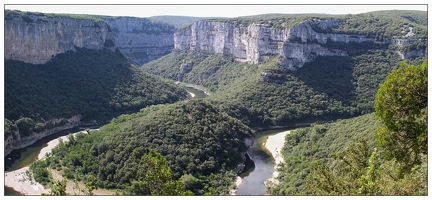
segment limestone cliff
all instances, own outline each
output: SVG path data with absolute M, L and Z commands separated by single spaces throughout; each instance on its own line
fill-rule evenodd
M 5 59 L 19 60 L 28 63 L 37 64 L 41 64 L 45 63 L 58 54 L 68 51 L 74 51 L 76 47 L 80 47 L 99 50 L 99 49 L 108 48 L 114 51 L 115 47 L 115 33 L 106 22 L 99 20 L 85 19 L 56 15 L 47 15 L 39 13 L 24 13 L 16 11 L 5 12 L 5 25 L 4 33 L 5 51 L 4 53 Z
M 176 29 L 174 26 L 162 23 L 155 23 L 145 18 L 125 17 L 102 17 L 113 29 L 116 34 L 116 45 L 122 53 L 129 57 L 136 63 L 140 65 L 159 58 L 171 52 L 174 47 L 174 42 L 173 35 Z
M 174 37 L 174 48 L 181 50 L 201 50 L 226 55 L 231 55 L 240 60 L 257 63 L 268 58 L 269 55 L 281 55 L 280 63 L 284 67 L 294 70 L 302 67 L 304 63 L 312 61 L 318 56 L 348 56 L 346 51 L 325 47 L 328 41 L 344 43 L 360 43 L 365 42 L 386 43 L 361 35 L 357 35 L 328 33 L 316 31 L 330 29 L 342 25 L 344 22 L 340 20 L 326 19 L 312 19 L 300 23 L 289 28 L 276 28 L 264 22 L 254 22 L 246 26 L 241 24 L 237 26 L 227 22 L 211 21 L 199 21 L 188 27 L 175 32 Z M 424 51 L 419 52 L 409 52 L 403 53 L 402 57 L 406 57 L 406 55 L 423 55 Z
M 57 119 L 52 119 L 44 123 L 45 126 L 49 124 L 55 127 L 38 133 L 32 133 L 28 136 L 22 138 L 18 130 L 13 131 L 13 135 L 9 136 L 10 137 L 5 137 L 4 144 L 4 156 L 8 155 L 12 150 L 23 148 L 33 144 L 38 140 L 47 136 L 51 135 L 60 131 L 70 129 L 82 125 L 81 118 L 78 114 L 68 119 L 61 118 Z

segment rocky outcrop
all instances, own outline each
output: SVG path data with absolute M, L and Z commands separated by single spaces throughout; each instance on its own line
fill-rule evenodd
M 37 132 L 33 132 L 28 136 L 22 138 L 18 131 L 13 131 L 13 135 L 5 139 L 4 143 L 4 156 L 8 155 L 12 150 L 23 148 L 33 144 L 38 140 L 47 136 L 51 135 L 60 131 L 70 129 L 82 125 L 81 118 L 78 114 L 68 119 L 61 118 L 57 119 L 53 119 L 45 122 L 44 125 L 51 125 L 56 127 L 41 132 L 35 133 Z
M 230 23 L 214 21 L 199 21 L 188 27 L 178 31 L 174 35 L 174 48 L 181 50 L 202 50 L 214 53 L 233 56 L 240 61 L 248 61 L 252 63 L 257 63 L 266 59 L 271 55 L 281 55 L 280 63 L 284 67 L 294 70 L 302 67 L 304 63 L 312 61 L 318 56 L 348 56 L 346 51 L 335 49 L 329 49 L 326 45 L 328 41 L 344 43 L 351 43 L 374 42 L 381 43 L 372 38 L 360 35 L 338 34 L 324 31 L 341 25 L 345 22 L 337 20 L 314 19 L 303 22 L 290 28 L 275 28 L 265 23 L 259 22 L 255 22 L 246 26 L 242 25 L 236 26 Z
M 237 165 L 237 169 L 236 170 L 239 175 L 245 168 L 247 164 L 247 162 L 249 162 L 251 161 L 249 155 L 248 156 L 247 151 L 252 146 L 254 142 L 254 138 L 245 138 L 244 141 L 245 146 L 246 144 L 247 149 L 245 152 L 239 152 L 239 154 L 241 157 L 241 162 Z M 253 164 L 253 161 L 252 162 Z
M 100 20 L 82 19 L 70 17 L 53 15 L 46 15 L 39 13 L 5 12 L 4 34 L 5 50 L 4 55 L 6 59 L 16 60 L 34 64 L 42 64 L 47 62 L 58 54 L 68 51 L 74 51 L 77 47 L 100 50 L 99 49 L 107 48 L 114 51 L 115 47 L 115 33 L 106 22 Z
M 184 75 L 191 71 L 194 65 L 194 63 L 192 62 L 188 63 L 185 63 L 180 65 L 180 71 L 178 75 L 177 80 L 180 82 L 184 81 L 183 80 Z
M 176 29 L 174 26 L 162 23 L 155 23 L 145 18 L 125 17 L 102 17 L 113 29 L 116 34 L 116 45 L 122 53 L 131 58 L 134 62 L 140 66 L 148 62 L 159 58 L 171 52 L 174 47 L 174 40 L 173 35 Z

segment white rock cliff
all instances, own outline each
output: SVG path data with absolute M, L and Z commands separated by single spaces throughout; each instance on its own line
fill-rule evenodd
M 318 56 L 348 56 L 347 52 L 336 49 L 330 49 L 324 46 L 329 41 L 346 43 L 353 42 L 358 43 L 370 41 L 381 43 L 372 38 L 370 38 L 360 35 L 354 35 L 317 32 L 314 27 L 324 30 L 341 25 L 344 21 L 332 20 L 322 20 L 316 19 L 303 22 L 290 28 L 275 28 L 260 22 L 254 22 L 247 26 L 240 25 L 236 26 L 230 23 L 204 20 L 196 22 L 189 27 L 180 30 L 174 33 L 174 48 L 180 50 L 202 50 L 214 53 L 233 56 L 239 60 L 248 61 L 252 63 L 257 63 L 268 58 L 269 55 L 281 55 L 280 63 L 283 67 L 295 70 L 301 67 L 307 62 L 313 61 Z M 420 55 L 421 53 L 412 53 L 408 52 L 401 56 L 403 59 L 407 55 Z
M 175 31 L 175 27 L 167 24 L 159 23 L 154 23 L 149 20 L 144 18 L 126 17 L 102 17 L 113 29 L 116 34 L 116 47 L 118 47 L 122 53 L 129 57 L 136 63 L 140 65 L 159 58 L 171 52 L 174 47 L 174 40 L 173 35 Z
M 76 47 L 100 50 L 99 49 L 107 48 L 114 51 L 115 47 L 115 33 L 106 22 L 100 21 L 95 21 L 87 19 L 80 19 L 64 17 L 47 17 L 43 15 L 29 15 L 9 14 L 5 16 L 4 34 L 5 48 L 4 55 L 6 59 L 19 60 L 27 63 L 38 64 L 42 64 L 47 62 L 58 54 L 68 51 L 74 51 Z

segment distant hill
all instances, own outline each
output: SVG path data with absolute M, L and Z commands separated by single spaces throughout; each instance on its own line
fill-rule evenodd
M 197 21 L 204 19 L 208 19 L 210 18 L 202 17 L 198 17 L 180 16 L 175 16 L 165 15 L 161 16 L 154 16 L 146 18 L 153 22 L 159 22 L 168 24 L 173 26 L 178 29 L 179 28 L 190 25 Z

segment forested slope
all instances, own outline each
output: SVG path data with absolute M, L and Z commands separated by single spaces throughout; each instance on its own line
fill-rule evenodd
M 284 163 L 278 170 L 282 172 L 279 178 L 280 183 L 274 186 L 270 186 L 270 193 L 273 195 L 311 195 L 306 186 L 306 178 L 313 169 L 314 165 L 319 161 L 327 164 L 334 169 L 337 153 L 345 151 L 349 146 L 358 142 L 362 138 L 367 145 L 375 145 L 374 131 L 381 125 L 373 113 L 354 118 L 341 120 L 337 122 L 322 124 L 314 124 L 310 127 L 297 129 L 286 136 L 284 146 L 282 153 L 284 156 Z
M 222 106 L 230 115 L 242 120 L 246 124 L 252 127 L 275 126 L 291 126 L 300 123 L 351 117 L 373 112 L 373 102 L 378 85 L 383 82 L 387 74 L 396 67 L 401 60 L 397 54 L 388 50 L 370 50 L 367 45 L 363 48 L 357 48 L 351 57 L 340 56 L 318 57 L 315 61 L 308 63 L 297 71 L 291 71 L 280 67 L 277 56 L 258 64 L 250 64 L 235 61 L 233 57 L 205 53 L 207 52 L 174 51 L 170 54 L 142 66 L 143 69 L 169 79 L 178 80 L 178 75 L 182 76 L 182 81 L 204 86 L 212 93 L 209 99 Z M 411 61 L 419 64 L 419 59 Z
M 75 115 L 82 115 L 81 120 L 88 123 L 94 120 L 98 123 L 103 123 L 122 113 L 129 112 L 135 112 L 144 107 L 155 104 L 172 103 L 186 98 L 187 92 L 173 84 L 140 70 L 136 67 L 130 65 L 120 52 L 113 53 L 107 50 L 91 50 L 82 48 L 74 52 L 70 51 L 59 55 L 46 64 L 33 65 L 17 61 L 5 60 L 5 110 L 6 130 L 5 138 L 9 136 L 12 130 L 18 129 L 21 135 L 25 136 L 32 132 L 37 132 L 51 128 L 43 123 L 54 118 L 69 118 Z
M 232 186 L 237 170 L 242 169 L 237 166 L 245 161 L 244 155 L 251 144 L 249 140 L 253 137 L 252 131 L 238 120 L 229 116 L 207 102 L 202 100 L 194 100 L 186 102 L 182 102 L 166 105 L 151 106 L 133 114 L 120 116 L 97 131 L 79 135 L 67 142 L 55 148 L 51 156 L 35 165 L 41 166 L 40 171 L 46 170 L 47 166 L 61 171 L 67 178 L 87 181 L 87 177 L 92 176 L 96 177 L 98 187 L 117 189 L 126 194 L 132 193 L 131 188 L 133 182 L 138 180 L 137 173 L 141 170 L 140 158 L 146 154 L 149 147 L 157 151 L 167 159 L 174 178 L 183 182 L 185 190 L 190 190 L 195 194 L 214 194 L 223 195 L 228 194 L 228 189 Z M 40 179 L 45 176 L 39 174 L 35 176 Z M 146 195 L 146 193 L 138 193 L 138 195 Z M 48 180 L 45 184 L 51 184 Z
M 372 114 L 328 124 L 316 124 L 307 128 L 298 129 L 286 136 L 285 146 L 282 151 L 285 162 L 280 167 L 279 184 L 270 186 L 270 192 L 275 195 L 427 195 L 427 71 L 427 60 L 420 65 L 410 65 L 403 63 L 387 77 L 385 82 L 379 88 L 375 102 L 376 116 Z
M 142 69 L 169 79 L 203 86 L 212 92 L 210 99 L 223 106 L 227 112 L 252 127 L 287 126 L 324 120 L 353 117 L 373 112 L 373 102 L 378 85 L 383 82 L 390 71 L 396 69 L 400 62 L 404 59 L 413 64 L 420 64 L 423 53 L 427 46 L 427 30 L 424 22 L 427 17 L 426 12 L 416 11 L 383 11 L 352 15 L 335 16 L 327 15 L 278 15 L 243 17 L 231 19 L 213 19 L 195 31 L 203 29 L 203 34 L 207 33 L 214 21 L 225 23 L 213 26 L 234 27 L 233 32 L 247 38 L 252 36 L 241 33 L 248 30 L 259 36 L 261 42 L 255 43 L 253 39 L 249 41 L 255 45 L 263 61 L 253 64 L 243 62 L 229 53 L 216 54 L 210 50 L 219 48 L 217 41 L 209 42 L 209 51 L 199 50 L 190 50 L 186 47 L 181 47 L 187 50 L 175 50 L 162 58 L 143 65 Z M 308 59 L 314 57 L 312 61 L 305 62 L 303 66 L 295 71 L 288 70 L 281 60 L 290 61 L 286 56 L 298 56 L 298 59 Z M 319 56 L 324 53 L 319 50 L 308 55 L 302 53 L 319 46 L 332 52 L 345 51 L 347 55 Z M 296 25 L 296 37 L 290 37 L 284 42 L 276 32 L 283 30 L 288 31 Z M 207 48 L 205 39 L 190 38 L 191 44 L 190 49 L 200 49 L 192 45 L 202 43 L 201 49 Z M 222 37 L 223 33 L 218 33 L 207 37 L 238 41 L 229 34 Z M 188 31 L 183 31 L 177 39 L 188 43 Z M 295 52 L 291 54 L 281 53 L 263 53 L 274 52 L 284 46 L 283 52 Z M 321 40 L 326 36 L 326 42 L 310 39 L 308 33 Z M 350 42 L 340 39 L 348 35 Z M 231 43 L 226 43 L 228 49 L 232 49 Z M 236 49 L 232 52 L 241 52 L 245 49 Z M 254 27 L 260 27 L 259 31 L 253 32 Z M 183 42 L 178 42 L 178 47 L 183 46 Z

